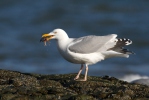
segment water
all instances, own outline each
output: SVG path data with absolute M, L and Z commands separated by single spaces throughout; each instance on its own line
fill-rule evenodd
M 148 57 L 149 51 L 149 28 L 149 0 L 137 0 L 133 1 L 125 0 L 106 1 L 96 0 L 93 1 L 89 0 L 81 0 L 83 1 L 75 0 L 67 0 L 63 1 L 57 0 L 43 0 L 45 1 L 37 0 L 27 0 L 23 1 L 17 0 L 1 0 L 0 3 L 0 67 L 1 69 L 5 69 L 18 71 L 30 73 L 51 74 L 77 73 L 81 66 L 77 64 L 72 64 L 66 61 L 62 58 L 57 50 L 55 41 L 51 41 L 49 45 L 45 48 L 44 44 L 39 42 L 40 38 L 43 33 L 47 33 L 51 31 L 56 28 L 62 28 L 67 32 L 70 37 L 80 37 L 86 35 L 97 35 L 118 34 L 118 37 L 130 38 L 134 43 L 126 48 L 128 48 L 136 53 L 136 55 L 131 55 L 129 59 L 123 58 L 118 58 L 108 59 L 94 65 L 89 66 L 89 75 L 93 75 L 97 76 L 108 75 L 113 76 L 118 78 L 123 77 L 126 75 L 140 75 L 149 76 L 148 69 L 149 71 L 149 55 Z

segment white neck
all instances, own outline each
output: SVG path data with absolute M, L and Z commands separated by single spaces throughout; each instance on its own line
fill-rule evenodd
M 57 39 L 57 43 L 58 49 L 62 49 L 60 50 L 65 51 L 66 48 L 69 42 L 68 41 L 70 40 L 68 36 L 63 37 L 65 36 L 61 37 L 60 39 Z

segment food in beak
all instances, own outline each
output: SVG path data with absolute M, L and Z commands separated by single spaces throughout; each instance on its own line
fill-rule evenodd
M 46 37 L 42 37 L 40 40 L 40 42 L 44 42 L 44 46 L 46 46 L 47 38 Z
M 44 42 L 44 46 L 46 46 L 46 42 L 50 40 L 53 36 L 53 35 L 49 36 L 42 36 L 42 39 L 41 37 L 40 42 Z

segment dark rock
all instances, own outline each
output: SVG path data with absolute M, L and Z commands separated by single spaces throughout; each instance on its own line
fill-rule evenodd
M 88 81 L 84 82 L 74 81 L 73 78 L 74 78 L 76 74 L 53 75 L 47 75 L 31 74 L 16 72 L 14 71 L 0 70 L 0 99 L 3 100 L 149 100 L 149 88 L 147 85 L 143 85 L 134 83 L 130 83 L 122 81 L 119 80 L 113 77 L 106 76 L 102 77 L 88 76 Z M 83 77 L 83 75 L 80 76 Z

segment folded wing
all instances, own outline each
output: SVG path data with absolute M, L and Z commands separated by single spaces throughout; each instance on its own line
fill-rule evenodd
M 116 43 L 116 39 L 114 39 L 118 36 L 115 34 L 110 34 L 112 35 L 102 36 L 87 36 L 79 38 L 74 39 L 68 46 L 68 49 L 72 52 L 85 54 L 88 53 L 100 52 L 105 51 L 113 47 L 114 47 L 114 46 Z

